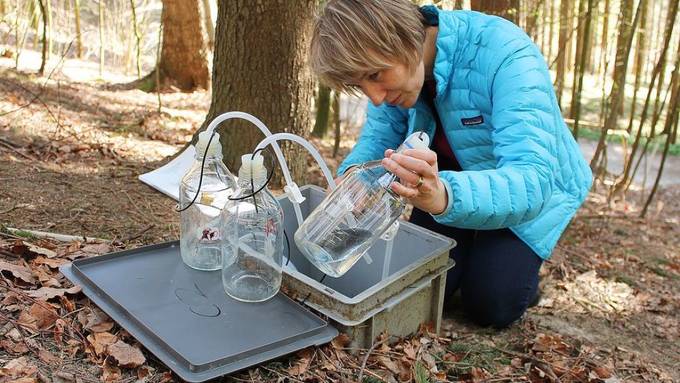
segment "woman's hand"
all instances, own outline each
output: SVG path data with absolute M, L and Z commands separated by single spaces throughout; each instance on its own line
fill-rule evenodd
M 438 176 L 437 157 L 436 153 L 430 150 L 414 149 L 409 149 L 400 154 L 388 148 L 385 152 L 385 157 L 382 161 L 383 166 L 399 178 L 401 182 L 392 182 L 391 187 L 394 192 L 407 199 L 418 209 L 433 214 L 441 214 L 446 209 L 448 202 L 448 197 L 445 187 Z

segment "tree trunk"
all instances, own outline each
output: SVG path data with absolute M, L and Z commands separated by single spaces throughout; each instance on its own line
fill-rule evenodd
M 38 0 L 42 16 L 43 22 L 42 46 L 41 59 L 41 65 L 38 72 L 40 76 L 43 76 L 44 74 L 47 58 L 47 28 L 48 20 L 45 7 L 44 0 Z
M 478 11 L 503 17 L 517 24 L 519 21 L 519 8 L 520 4 L 519 0 L 471 0 L 471 9 Z
M 574 119 L 574 115 L 577 101 L 578 83 L 582 69 L 580 65 L 582 55 L 584 58 L 583 51 L 583 45 L 585 38 L 585 23 L 583 21 L 586 10 L 586 0 L 579 0 L 578 14 L 577 19 L 577 25 L 576 50 L 572 83 L 572 92 L 571 103 L 569 112 L 570 118 Z M 576 133 L 577 129 L 574 130 Z
M 137 76 L 139 79 L 141 76 L 141 36 L 139 31 L 136 10 L 135 0 L 130 0 L 130 3 L 132 15 L 133 32 L 135 39 L 135 60 L 136 64 Z
M 608 131 L 616 128 L 620 110 L 620 106 L 625 95 L 625 82 L 628 64 L 633 37 L 633 32 L 639 20 L 641 12 L 641 8 L 644 4 L 646 0 L 640 0 L 636 11 L 634 20 L 632 25 L 625 21 L 629 19 L 626 16 L 627 10 L 623 10 L 622 19 L 617 46 L 617 50 L 614 77 L 609 99 L 610 100 L 609 109 L 598 143 L 596 150 L 590 164 L 591 168 L 595 171 L 603 149 Z M 624 9 L 629 7 L 624 5 Z M 620 36 L 625 36 L 624 40 Z M 630 2 L 628 5 L 632 6 Z
M 104 48 L 104 10 L 105 12 L 104 4 L 104 0 L 98 0 L 99 8 L 98 6 L 99 12 L 99 74 L 101 78 L 103 76 L 104 58 L 105 53 Z
M 567 57 L 564 52 L 569 41 L 569 33 L 571 22 L 570 12 L 571 2 L 570 0 L 560 0 L 560 22 L 558 46 L 558 51 L 556 75 L 556 91 L 559 105 L 561 102 L 563 93 L 566 74 L 566 63 Z
M 51 0 L 43 0 L 46 14 L 47 18 L 47 22 L 45 27 L 47 30 L 46 34 L 47 48 L 47 58 L 49 59 L 52 53 L 53 39 L 53 26 L 52 19 Z
M 664 44 L 658 61 L 652 74 L 652 77 L 648 88 L 648 92 L 644 103 L 636 136 L 631 149 L 631 153 L 629 159 L 624 165 L 624 172 L 621 178 L 617 183 L 617 189 L 621 190 L 626 188 L 629 183 L 630 175 L 633 162 L 641 139 L 643 127 L 647 117 L 647 113 L 655 83 L 663 64 L 664 59 L 670 44 L 674 27 L 680 0 L 671 0 L 669 18 L 668 22 L 665 27 Z M 658 86 L 662 86 L 660 83 Z
M 549 8 L 549 23 L 547 43 L 548 44 L 547 61 L 550 62 L 552 61 L 553 51 L 554 26 L 555 22 L 555 2 L 551 1 L 547 1 Z
M 302 136 L 307 136 L 311 127 L 310 109 L 313 94 L 314 80 L 308 66 L 308 49 L 311 38 L 313 16 L 317 4 L 316 0 L 279 1 L 273 0 L 261 0 L 256 7 L 250 0 L 219 1 L 216 34 L 216 44 L 213 68 L 212 102 L 204 126 L 220 114 L 229 111 L 242 111 L 252 114 L 264 122 L 272 132 L 286 131 Z M 222 124 L 221 139 L 225 161 L 228 167 L 235 171 L 240 165 L 240 154 L 251 152 L 263 137 L 257 129 L 247 122 L 237 121 L 233 123 Z M 284 145 L 284 154 L 288 158 L 293 176 L 299 184 L 303 184 L 302 177 L 306 170 L 306 161 L 297 160 L 305 157 L 299 145 Z
M 202 19 L 204 22 L 207 35 L 207 42 L 209 50 L 214 50 L 215 38 L 215 28 L 213 22 L 213 18 L 211 9 L 210 4 L 210 0 L 202 0 L 202 15 L 203 15 Z
M 201 21 L 200 0 L 163 0 L 163 11 L 162 16 L 163 30 L 162 47 L 159 68 L 161 83 L 174 86 L 183 91 L 192 91 L 196 89 L 208 89 L 210 85 L 210 73 L 205 25 Z M 256 49 L 256 44 L 250 47 Z M 234 14 L 232 17 L 241 17 Z M 231 71 L 231 68 L 223 70 Z
M 335 134 L 333 152 L 332 154 L 333 158 L 337 157 L 340 145 L 341 137 L 341 128 L 340 105 L 340 92 L 333 92 L 333 99 L 332 104 L 333 114 L 333 118 L 335 130 Z
M 659 104 L 661 99 L 661 92 L 663 85 L 665 81 L 665 77 L 667 62 L 667 56 L 664 51 L 661 55 L 661 67 L 659 73 L 659 85 L 657 88 L 653 111 L 654 111 L 653 115 L 659 112 L 660 108 Z M 675 22 L 675 18 L 668 14 L 666 29 L 673 27 L 668 25 L 669 22 Z M 654 137 L 656 132 L 654 127 L 652 127 L 651 132 L 651 137 Z
M 647 38 L 648 32 L 647 25 L 647 21 L 649 6 L 653 2 L 650 2 L 643 8 L 638 33 L 636 55 L 634 65 L 635 77 L 633 97 L 631 103 L 629 123 L 626 131 L 631 134 L 636 110 L 637 96 L 642 81 L 643 73 L 643 69 L 647 60 L 645 60 L 647 53 Z
M 312 136 L 322 138 L 327 134 L 328 129 L 331 104 L 331 89 L 324 85 L 319 85 L 316 103 L 316 118 L 314 127 L 312 132 Z
M 656 179 L 649 196 L 641 212 L 641 217 L 645 216 L 649 206 L 651 203 L 658 188 L 659 183 L 663 173 L 664 167 L 668 154 L 671 142 L 677 135 L 679 114 L 680 112 L 680 77 L 679 73 L 680 61 L 680 44 L 678 44 L 677 60 L 675 66 L 671 80 L 672 87 L 671 96 L 671 101 L 668 106 L 665 124 L 664 125 L 664 132 L 667 136 L 664 144 L 664 148 Z
M 572 102 L 573 114 L 575 122 L 573 129 L 573 134 L 575 138 L 578 138 L 578 134 L 580 115 L 581 94 L 583 86 L 583 81 L 585 72 L 586 60 L 586 55 L 582 54 L 579 58 L 580 61 L 578 67 L 579 69 L 577 77 L 578 81 L 575 85 L 575 90 Z M 584 36 L 582 50 L 587 51 L 589 50 L 590 40 L 588 37 L 590 33 L 594 4 L 598 0 L 587 0 L 587 7 L 585 23 L 583 33 Z
M 611 0 L 605 0 L 603 24 L 601 46 L 601 53 L 599 67 L 599 73 L 606 79 L 606 66 L 608 54 L 609 38 L 609 20 L 610 4 Z
M 81 31 L 80 5 L 80 0 L 74 0 L 75 27 L 76 31 L 76 37 L 75 35 L 76 43 L 76 47 L 77 57 L 82 60 L 83 55 L 83 51 Z

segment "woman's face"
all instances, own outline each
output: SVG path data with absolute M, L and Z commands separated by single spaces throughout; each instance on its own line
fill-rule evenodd
M 373 104 L 377 106 L 385 102 L 391 105 L 409 108 L 415 104 L 422 88 L 424 80 L 424 66 L 422 60 L 413 71 L 403 64 L 396 64 L 388 68 L 371 73 L 365 75 L 355 83 L 370 100 Z

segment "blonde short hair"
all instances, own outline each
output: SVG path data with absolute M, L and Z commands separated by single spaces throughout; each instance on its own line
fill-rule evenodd
M 388 68 L 396 63 L 403 64 L 412 69 L 418 65 L 422 57 L 423 43 L 425 39 L 425 29 L 423 17 L 415 4 L 408 0 L 329 0 L 315 22 L 311 43 L 310 58 L 311 66 L 322 82 L 334 89 L 356 94 L 355 82 L 365 75 L 375 71 Z

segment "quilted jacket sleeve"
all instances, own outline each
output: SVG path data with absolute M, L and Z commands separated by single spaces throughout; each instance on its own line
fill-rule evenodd
M 544 204 L 550 197 L 554 185 L 558 162 L 556 156 L 556 136 L 557 124 L 553 112 L 557 108 L 550 80 L 544 60 L 533 44 L 526 42 L 515 43 L 511 52 L 498 64 L 489 84 L 492 97 L 492 127 L 493 154 L 497 161 L 497 168 L 491 170 L 454 172 L 442 171 L 440 175 L 447 189 L 449 200 L 447 210 L 433 218 L 440 223 L 464 228 L 491 229 L 510 227 L 529 221 L 540 213 Z
M 350 153 L 341 164 L 338 170 L 337 174 L 342 175 L 350 166 L 360 164 L 368 161 L 382 159 L 384 155 L 385 150 L 389 148 L 395 149 L 404 141 L 408 126 L 408 112 L 403 109 L 385 104 L 376 107 L 370 101 L 368 104 L 366 121 L 356 144 Z

